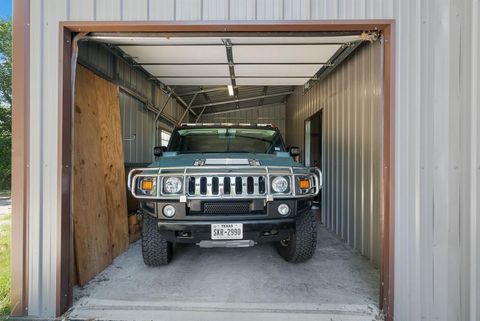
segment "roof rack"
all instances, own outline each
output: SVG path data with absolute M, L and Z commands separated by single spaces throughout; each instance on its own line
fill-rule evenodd
M 256 127 L 276 127 L 272 124 L 265 124 L 245 123 L 184 123 L 180 124 L 180 127 L 197 127 L 208 126 L 210 127 L 215 126 L 230 127 L 235 126 Z

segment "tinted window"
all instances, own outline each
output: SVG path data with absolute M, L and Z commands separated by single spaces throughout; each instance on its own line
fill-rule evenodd
M 213 152 L 215 153 L 228 152 L 273 153 L 277 151 L 284 151 L 283 143 L 280 135 L 278 131 L 273 129 L 249 128 L 183 128 L 175 131 L 171 139 L 168 151 L 187 152 L 193 153 L 196 152 Z

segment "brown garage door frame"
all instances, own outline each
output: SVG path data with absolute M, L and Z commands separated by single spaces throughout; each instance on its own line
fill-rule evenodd
M 100 32 L 165 32 L 178 33 L 227 32 L 314 32 L 363 31 L 376 30 L 381 31 L 384 37 L 383 68 L 383 102 L 384 108 L 383 127 L 383 162 L 382 191 L 384 218 L 381 234 L 382 248 L 382 257 L 380 277 L 380 307 L 387 314 L 387 320 L 393 320 L 394 296 L 394 153 L 395 128 L 394 81 L 395 65 L 394 46 L 395 25 L 394 20 L 324 20 L 320 21 L 294 21 L 236 22 L 232 23 L 224 22 L 117 22 L 61 22 L 59 26 L 60 30 L 59 95 L 58 105 L 59 111 L 58 127 L 61 134 L 58 141 L 58 163 L 62 165 L 58 169 L 59 187 L 58 194 L 58 247 L 56 305 L 56 311 L 59 315 L 66 311 L 72 302 L 72 288 L 71 279 L 73 246 L 71 214 L 72 182 L 72 60 L 74 37 L 77 33 Z M 14 0 L 14 56 L 15 66 L 13 84 L 14 93 L 13 100 L 13 184 L 12 189 L 14 217 L 13 222 L 12 263 L 13 267 L 12 290 L 12 301 L 17 303 L 13 311 L 16 316 L 26 315 L 28 306 L 28 254 L 27 242 L 28 206 L 28 156 L 29 144 L 28 137 L 29 115 L 30 111 L 28 98 L 29 92 L 29 20 L 29 0 Z

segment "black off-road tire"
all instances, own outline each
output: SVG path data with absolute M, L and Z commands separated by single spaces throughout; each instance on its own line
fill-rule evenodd
M 171 261 L 173 253 L 173 244 L 162 237 L 158 229 L 157 223 L 157 219 L 150 215 L 146 214 L 143 217 L 142 240 L 142 252 L 144 263 L 148 266 L 156 266 L 167 265 Z
M 315 253 L 317 241 L 317 223 L 313 211 L 305 211 L 297 216 L 295 230 L 288 240 L 282 241 L 277 243 L 277 252 L 287 261 L 293 263 L 300 263 L 309 260 Z

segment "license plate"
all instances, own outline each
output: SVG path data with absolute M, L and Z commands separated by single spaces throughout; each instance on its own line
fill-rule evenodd
M 211 239 L 213 240 L 238 239 L 243 239 L 243 224 L 239 223 L 230 223 L 226 224 L 211 224 Z

